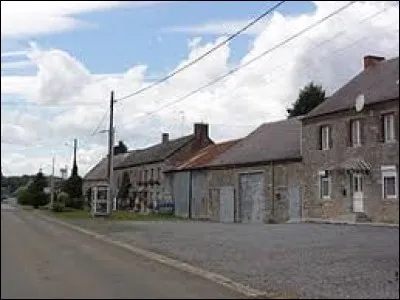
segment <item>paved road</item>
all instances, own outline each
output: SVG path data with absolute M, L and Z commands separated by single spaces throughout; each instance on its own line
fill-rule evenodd
M 51 223 L 39 219 L 28 212 L 22 211 L 6 204 L 2 204 L 1 217 L 1 298 L 53 298 L 115 298 L 175 298 L 243 298 L 229 290 L 207 281 L 177 270 L 149 261 L 120 249 Z
M 280 224 L 262 225 L 240 224 L 227 224 L 200 222 L 102 222 L 75 220 L 74 223 L 99 232 L 116 239 L 172 257 L 229 277 L 234 280 L 268 292 L 296 294 L 303 298 L 333 298 L 337 299 L 348 298 L 399 298 L 399 285 L 395 275 L 399 268 L 399 229 L 378 227 L 310 224 Z

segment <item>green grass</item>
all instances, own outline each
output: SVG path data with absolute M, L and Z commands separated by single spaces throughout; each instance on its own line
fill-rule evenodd
M 149 214 L 149 215 L 138 213 L 122 211 L 116 211 L 112 213 L 111 217 L 94 217 L 97 219 L 111 220 L 120 221 L 158 221 L 173 220 L 177 220 L 182 219 L 177 217 L 169 215 L 157 215 Z M 62 212 L 55 212 L 47 210 L 46 213 L 56 217 L 70 219 L 86 219 L 93 218 L 89 210 L 77 210 L 68 208 Z

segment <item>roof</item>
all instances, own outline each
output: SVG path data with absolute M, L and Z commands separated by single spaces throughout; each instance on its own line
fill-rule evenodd
M 364 105 L 376 103 L 399 98 L 399 87 L 398 83 L 399 77 L 399 57 L 383 61 L 374 66 L 368 68 L 364 70 L 352 79 L 346 84 L 338 90 L 304 117 L 304 119 L 348 109 L 353 109 L 355 105 L 355 101 L 357 96 L 362 93 L 365 99 Z
M 163 161 L 178 150 L 194 139 L 196 135 L 189 135 L 180 138 L 168 141 L 164 143 L 160 143 L 150 147 L 143 149 L 132 151 L 124 161 L 116 166 L 116 168 L 123 167 L 128 167 L 136 165 L 146 164 L 154 162 Z
M 108 170 L 107 172 L 108 164 L 108 156 L 103 158 L 102 158 L 99 163 L 98 163 L 84 176 L 84 180 L 94 180 L 92 181 L 106 180 L 107 178 Z M 113 164 L 114 166 L 119 164 L 126 158 L 127 158 L 130 153 L 130 152 L 126 153 L 120 154 L 113 156 Z
M 301 123 L 298 117 L 270 123 L 265 123 L 257 128 L 257 129 L 241 140 L 229 149 L 207 164 L 208 167 L 231 165 L 238 165 L 249 164 L 279 160 L 301 159 L 300 148 Z
M 167 171 L 175 171 L 195 169 L 199 169 L 205 167 L 207 163 L 211 161 L 219 155 L 227 150 L 241 140 L 239 139 L 235 140 L 227 141 L 216 144 L 212 144 L 202 149 L 196 153 L 191 157 L 180 165 Z

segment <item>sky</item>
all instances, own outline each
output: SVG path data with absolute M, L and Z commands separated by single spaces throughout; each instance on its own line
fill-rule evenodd
M 279 2 L 275 1 L 98 1 L 1 1 L 1 167 L 4 175 L 34 174 L 41 168 L 46 175 L 51 173 L 52 156 L 55 156 L 55 174 L 60 175 L 59 169 L 67 165 L 71 169 L 74 137 L 78 139 L 78 171 L 82 176 L 107 153 L 108 111 L 111 91 L 115 91 L 115 98 L 119 99 L 151 84 L 208 51 Z M 362 60 L 365 55 L 377 55 L 389 58 L 399 56 L 399 1 L 292 1 L 286 1 L 263 19 L 195 64 L 164 82 L 136 95 L 116 102 L 114 117 L 116 141 L 121 140 L 131 149 L 146 147 L 160 142 L 162 133 L 167 131 L 172 139 L 192 133 L 194 122 L 208 122 L 210 136 L 215 142 L 244 137 L 262 123 L 287 118 L 286 109 L 296 100 L 299 90 L 311 81 L 321 85 L 330 95 L 363 69 Z M 229 72 L 233 68 L 240 68 L 237 72 L 178 102 L 184 96 Z M 311 29 L 299 34 L 304 29 L 348 3 L 352 4 Z M 252 63 L 247 63 L 264 52 L 268 53 Z

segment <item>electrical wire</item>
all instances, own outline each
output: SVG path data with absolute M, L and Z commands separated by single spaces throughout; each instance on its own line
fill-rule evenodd
M 280 6 L 287 1 L 281 1 L 270 8 L 255 19 L 239 30 L 220 43 L 215 46 L 214 47 L 195 59 L 181 67 L 176 70 L 168 75 L 160 79 L 145 87 L 139 89 L 127 95 L 122 97 L 115 100 L 117 102 L 124 100 L 142 93 L 166 81 L 176 75 L 180 73 L 191 66 L 200 61 L 215 51 L 220 48 L 255 24 L 275 10 Z

